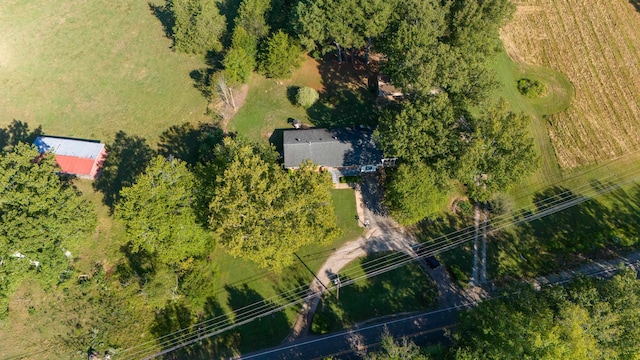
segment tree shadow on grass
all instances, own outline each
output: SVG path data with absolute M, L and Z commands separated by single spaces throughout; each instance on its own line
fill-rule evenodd
M 183 123 L 185 124 L 172 126 L 160 135 L 160 139 L 158 145 L 158 151 L 159 155 L 166 157 L 172 156 L 185 162 L 192 167 L 199 163 L 205 164 L 213 160 L 214 156 L 214 149 L 217 145 L 221 144 L 225 136 L 223 130 L 213 124 L 205 123 L 200 123 L 196 126 L 190 123 Z
M 285 315 L 283 310 L 276 311 L 277 305 L 270 301 L 265 299 L 254 290 L 245 285 L 238 287 L 225 286 L 229 294 L 228 303 L 235 313 L 234 322 L 237 323 L 250 319 L 255 319 L 250 322 L 235 329 L 238 332 L 240 341 L 238 350 L 244 353 L 274 346 L 280 343 L 288 334 L 290 330 L 290 325 Z M 259 315 L 263 316 L 256 318 Z
M 640 226 L 640 187 L 636 184 L 627 189 L 619 188 L 611 190 L 614 185 L 595 181 L 591 184 L 594 189 L 604 194 L 602 199 L 586 199 L 564 187 L 552 187 L 534 195 L 534 201 L 537 205 L 535 211 L 523 211 L 517 217 L 522 219 L 554 209 L 558 204 L 573 201 L 577 202 L 573 206 L 532 221 L 522 223 L 512 230 L 498 232 L 496 240 L 496 254 L 493 256 L 498 276 L 532 276 L 550 273 L 563 269 L 578 267 L 588 260 L 606 260 L 618 257 L 638 246 L 640 239 L 637 234 Z
M 156 5 L 152 3 L 148 3 L 149 9 L 154 15 L 161 23 L 165 32 L 165 36 L 171 39 L 173 35 L 173 28 L 175 25 L 175 21 L 173 16 L 170 10 L 165 6 Z
M 208 298 L 201 312 L 194 314 L 190 308 L 183 303 L 170 301 L 162 310 L 157 312 L 150 331 L 164 350 L 178 343 L 170 340 L 180 337 L 184 341 L 203 337 L 201 340 L 172 352 L 165 357 L 171 359 L 207 359 L 228 358 L 238 354 L 237 345 L 239 341 L 239 334 L 233 330 L 223 332 L 211 336 L 207 336 L 228 325 L 231 321 L 218 302 L 212 298 Z
M 148 276 L 154 276 L 156 269 L 154 256 L 143 250 L 135 252 L 131 252 L 131 243 L 126 243 L 119 248 L 127 263 L 120 263 L 116 268 L 116 273 L 121 282 L 126 283 L 132 280 L 137 280 L 139 286 L 143 287 Z
M 448 214 L 446 216 L 432 220 L 426 220 L 419 223 L 415 231 L 420 242 L 426 245 L 436 242 L 440 242 L 453 243 L 462 239 L 471 239 L 474 230 L 468 226 L 473 224 L 472 220 L 464 214 L 460 213 Z M 471 243 L 470 241 L 439 254 L 438 256 L 446 267 L 448 271 L 459 286 L 463 287 L 467 286 L 470 281 L 473 261 L 471 249 Z
M 337 63 L 331 55 L 327 55 L 320 64 L 319 69 L 325 89 L 317 102 L 306 111 L 313 124 L 319 127 L 342 127 L 360 125 L 375 125 L 377 121 L 377 108 L 375 104 L 375 95 L 368 90 L 367 81 L 369 70 L 358 58 L 355 63 Z
M 113 210 L 120 197 L 119 193 L 122 188 L 131 186 L 135 181 L 136 177 L 143 172 L 155 154 L 144 138 L 136 136 L 130 136 L 120 130 L 116 135 L 114 141 L 110 144 L 106 145 L 107 156 L 103 163 L 101 173 L 97 179 L 93 184 L 94 189 L 103 193 L 103 203 L 108 206 Z
M 636 9 L 636 10 L 640 12 L 640 0 L 629 0 L 629 1 Z
M 0 128 L 0 151 L 5 150 L 3 149 L 13 147 L 19 144 L 19 143 L 32 144 L 38 136 L 43 135 L 42 127 L 40 126 L 33 130 L 29 129 L 28 123 L 15 119 L 5 128 Z

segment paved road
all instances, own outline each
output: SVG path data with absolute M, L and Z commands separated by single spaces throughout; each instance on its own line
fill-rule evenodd
M 457 320 L 457 311 L 474 306 L 479 302 L 472 299 L 454 306 L 412 315 L 405 315 L 399 318 L 391 319 L 354 327 L 353 329 L 323 336 L 312 337 L 308 336 L 288 344 L 254 353 L 244 355 L 238 359 L 319 359 L 330 356 L 341 359 L 360 359 L 359 353 L 363 350 L 375 350 L 386 327 L 395 338 L 408 337 L 418 345 L 447 341 L 445 334 L 446 329 L 454 327 Z M 531 282 L 534 286 L 541 287 L 565 282 L 579 274 L 593 276 L 601 278 L 609 278 L 619 271 L 622 265 L 640 272 L 640 252 L 635 252 L 614 260 L 593 262 L 576 269 L 533 279 Z M 453 299 L 461 300 L 460 296 L 452 295 Z
M 244 355 L 236 359 L 266 360 L 271 359 L 320 359 L 330 356 L 339 359 L 361 359 L 360 355 L 365 350 L 376 350 L 380 340 L 386 329 L 395 337 L 407 337 L 419 345 L 423 345 L 449 341 L 444 332 L 457 323 L 457 311 L 464 306 L 459 306 L 406 316 L 402 318 L 391 319 L 366 325 L 360 325 L 349 330 L 323 336 L 313 337 L 308 337 L 279 347 Z

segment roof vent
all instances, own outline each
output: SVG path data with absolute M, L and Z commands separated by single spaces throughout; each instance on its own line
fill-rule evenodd
M 295 140 L 299 142 L 301 140 L 299 138 L 295 138 Z

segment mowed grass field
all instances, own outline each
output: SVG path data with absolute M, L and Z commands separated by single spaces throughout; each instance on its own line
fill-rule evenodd
M 640 31 L 640 11 L 627 0 L 592 1 L 588 0 L 514 0 L 518 7 L 513 19 L 502 31 L 502 36 L 507 52 L 514 61 L 530 64 L 546 66 L 566 74 L 575 89 L 575 97 L 567 110 L 548 117 L 547 127 L 561 169 L 569 169 L 622 156 L 637 151 L 640 147 L 640 68 Z
M 42 126 L 46 134 L 87 138 L 109 141 L 118 130 L 146 137 L 154 144 L 159 134 L 171 125 L 188 122 L 207 121 L 205 114 L 207 101 L 193 86 L 193 81 L 189 75 L 192 70 L 206 66 L 201 59 L 173 52 L 170 47 L 173 42 L 165 36 L 161 23 L 153 14 L 147 1 L 116 0 L 69 0 L 65 1 L 45 0 L 6 0 L 0 2 L 0 110 L 0 126 L 5 126 L 14 119 L 25 121 L 32 127 Z

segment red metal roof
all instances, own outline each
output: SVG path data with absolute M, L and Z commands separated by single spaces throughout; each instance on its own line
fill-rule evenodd
M 58 164 L 61 168 L 62 172 L 72 174 L 88 176 L 92 176 L 92 170 L 95 160 L 88 158 L 82 158 L 73 156 L 55 155 L 55 159 Z

